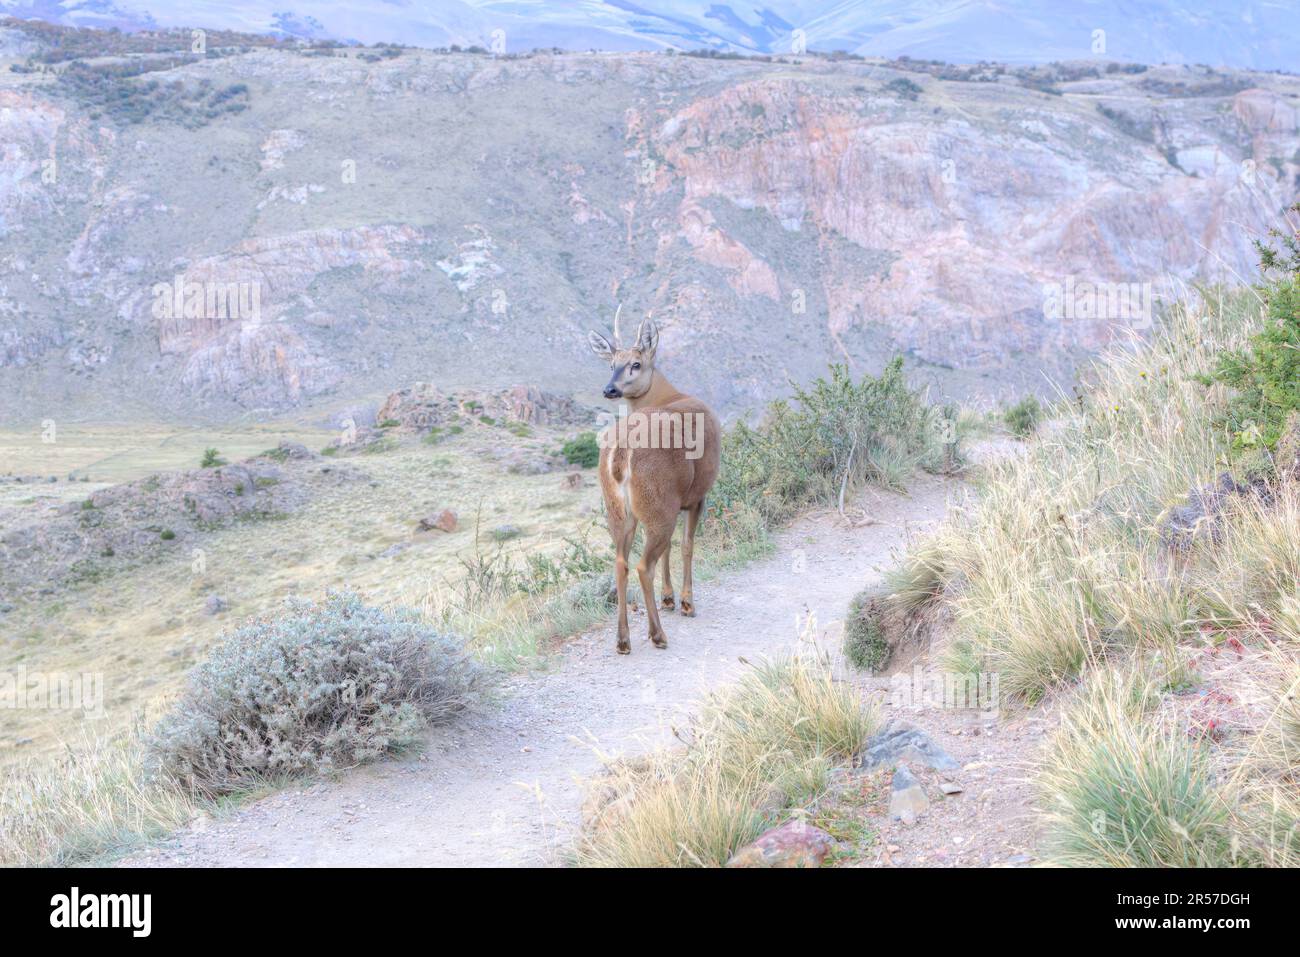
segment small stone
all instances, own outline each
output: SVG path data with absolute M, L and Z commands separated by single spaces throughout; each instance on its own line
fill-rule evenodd
M 944 794 L 951 795 L 962 793 L 963 789 L 961 786 L 954 783 L 945 781 L 946 782 L 940 782 L 939 787 Z
M 726 863 L 726 867 L 787 868 L 819 867 L 835 843 L 830 834 L 801 820 L 791 820 L 780 826 L 767 831 L 750 844 L 738 850 Z
M 220 595 L 213 594 L 208 596 L 205 602 L 204 609 L 205 614 L 212 616 L 219 614 L 227 610 L 228 606 L 228 602 Z
M 929 801 L 919 781 L 906 767 L 899 767 L 892 778 L 889 811 L 891 818 L 901 821 L 905 824 L 911 824 L 929 809 Z
M 419 527 L 421 531 L 438 530 L 445 532 L 454 532 L 458 526 L 457 514 L 452 509 L 444 509 L 439 512 L 430 514 L 420 520 Z
M 498 542 L 508 541 L 523 535 L 523 531 L 518 526 L 510 524 L 504 524 L 496 527 L 492 530 L 491 535 L 494 540 Z

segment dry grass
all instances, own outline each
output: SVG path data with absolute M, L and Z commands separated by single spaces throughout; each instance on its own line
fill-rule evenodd
M 1216 533 L 1179 552 L 1161 542 L 1161 523 L 1193 488 L 1211 483 L 1227 466 L 1230 438 L 1222 424 L 1229 396 L 1223 386 L 1203 383 L 1223 352 L 1241 347 L 1261 323 L 1259 301 L 1251 293 L 1211 294 L 1173 313 L 1152 341 L 1113 351 L 1098 363 L 1090 387 L 1060 406 L 1060 417 L 1019 455 L 989 466 L 977 502 L 959 508 L 934 538 L 915 547 L 892 583 L 909 603 L 939 602 L 953 612 L 952 668 L 997 673 L 1002 691 L 1029 703 L 1063 688 L 1068 698 L 1063 725 L 1041 768 L 1049 853 L 1057 863 L 1120 866 L 1180 866 L 1295 863 L 1300 804 L 1294 732 L 1300 601 L 1300 489 L 1280 483 L 1265 502 L 1243 496 L 1222 512 Z M 1243 720 L 1227 735 L 1202 733 L 1177 717 L 1197 695 L 1273 700 L 1264 718 Z M 1196 672 L 1194 658 L 1222 647 L 1240 648 L 1245 664 L 1211 681 Z
M 85 735 L 81 741 L 70 743 L 63 760 L 32 762 L 9 770 L 5 787 L 0 793 L 0 866 L 60 866 L 106 861 L 162 837 L 193 818 L 202 807 L 179 788 L 162 785 L 147 771 L 142 731 L 139 726 L 102 737 Z
M 651 867 L 670 866 L 722 866 L 741 845 L 755 838 L 785 807 L 810 800 L 825 788 L 830 770 L 858 751 L 877 725 L 877 717 L 851 688 L 835 681 L 824 658 L 799 657 L 754 666 L 739 683 L 706 699 L 690 728 L 678 734 L 686 746 L 654 751 L 638 759 L 609 761 L 606 775 L 594 782 L 586 828 L 573 853 L 579 866 Z
M 1153 711 L 1160 695 L 1158 678 L 1140 671 L 1095 669 L 1066 713 L 1038 782 L 1045 795 L 1047 856 L 1064 866 L 1173 867 L 1220 866 L 1238 863 L 1229 823 L 1229 806 L 1216 785 L 1208 743 L 1192 741 L 1175 722 L 1160 719 Z
M 898 586 L 916 597 L 943 592 L 957 619 L 954 653 L 962 662 L 1000 673 L 1004 691 L 1031 701 L 1061 682 L 1077 678 L 1086 660 L 1117 650 L 1152 650 L 1192 634 L 1191 597 L 1168 553 L 1158 547 L 1156 529 L 1163 512 L 1196 485 L 1212 479 L 1227 442 L 1216 420 L 1226 394 L 1218 387 L 1207 388 L 1192 377 L 1211 369 L 1220 350 L 1242 344 L 1257 322 L 1253 300 L 1238 295 L 1174 312 L 1168 331 L 1151 345 L 1115 350 L 1097 365 L 1095 385 L 1070 404 L 1057 426 L 1031 443 L 1024 453 L 989 465 L 976 506 L 959 507 L 934 541 L 914 552 L 896 578 Z

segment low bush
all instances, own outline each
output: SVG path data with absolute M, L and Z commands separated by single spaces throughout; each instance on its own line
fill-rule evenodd
M 750 510 L 768 524 L 783 522 L 808 505 L 841 505 L 847 493 L 870 483 L 901 489 L 918 467 L 938 471 L 956 459 L 953 450 L 958 442 L 955 423 L 907 385 L 900 358 L 894 359 L 877 378 L 867 375 L 855 382 L 845 366 L 831 366 L 829 378 L 819 378 L 806 389 L 795 387 L 793 402 L 779 401 L 771 404 L 762 422 L 754 428 L 739 422 L 723 435 L 721 468 L 710 499 L 712 515 L 721 517 Z
M 1004 421 L 1011 432 L 1019 438 L 1027 438 L 1035 432 L 1043 415 L 1043 409 L 1037 397 L 1031 395 L 1023 399 L 1007 410 L 1004 415 Z
M 1235 391 L 1226 412 L 1226 422 L 1233 436 L 1234 449 L 1240 451 L 1258 448 L 1276 449 L 1289 416 L 1300 411 L 1300 236 L 1283 234 L 1275 230 L 1272 235 L 1280 241 L 1280 249 L 1258 242 L 1263 272 L 1277 277 L 1260 290 L 1266 305 L 1267 319 L 1245 348 L 1228 351 L 1221 358 L 1210 380 L 1227 384 Z M 1300 214 L 1300 203 L 1292 209 Z
M 561 454 L 569 464 L 577 465 L 583 468 L 594 468 L 599 462 L 600 449 L 595 432 L 585 432 L 565 442 L 561 449 Z
M 864 592 L 854 598 L 850 605 L 844 628 L 844 655 L 855 667 L 869 671 L 876 671 L 890 658 L 891 648 L 883 619 L 886 612 L 883 606 L 888 598 Z
M 334 593 L 320 603 L 295 599 L 285 614 L 248 623 L 226 636 L 208 660 L 194 671 L 181 698 L 157 726 L 151 744 L 163 770 L 198 794 L 221 795 L 299 773 L 322 772 L 354 765 L 412 742 L 426 725 L 455 715 L 473 701 L 482 679 L 478 667 L 467 656 L 460 640 L 423 624 L 415 612 L 402 609 L 391 611 L 365 605 L 354 593 Z

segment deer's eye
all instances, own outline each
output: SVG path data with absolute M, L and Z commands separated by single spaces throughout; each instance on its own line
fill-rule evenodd
M 631 364 L 631 368 L 634 372 L 640 370 L 641 366 L 640 362 L 634 362 Z

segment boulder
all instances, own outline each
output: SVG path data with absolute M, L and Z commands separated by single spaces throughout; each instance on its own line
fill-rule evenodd
M 1228 472 L 1218 474 L 1214 483 L 1192 489 L 1187 495 L 1185 504 L 1168 508 L 1157 522 L 1159 539 L 1165 547 L 1175 550 L 1184 550 L 1200 540 L 1216 541 L 1221 532 L 1223 514 L 1234 499 L 1252 498 L 1265 503 L 1272 502 L 1273 494 L 1267 482 L 1261 479 L 1241 483 Z
M 445 532 L 454 532 L 458 526 L 458 519 L 456 513 L 450 509 L 445 509 L 427 516 L 419 520 L 419 527 L 421 531 L 439 530 Z
M 874 768 L 896 764 L 902 761 L 910 761 L 937 770 L 950 770 L 958 767 L 960 763 L 935 743 L 927 733 L 906 722 L 894 720 L 889 722 L 867 742 L 861 763 L 864 768 Z
M 801 820 L 791 820 L 764 833 L 754 841 L 738 850 L 725 864 L 730 868 L 819 868 L 828 854 L 835 845 L 835 840 L 830 834 Z

